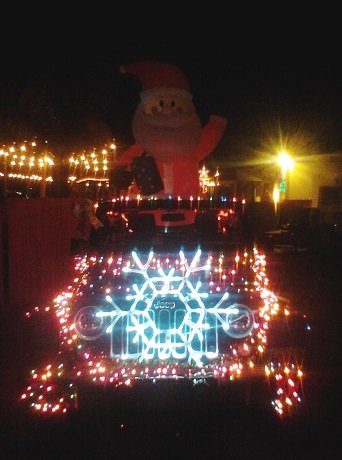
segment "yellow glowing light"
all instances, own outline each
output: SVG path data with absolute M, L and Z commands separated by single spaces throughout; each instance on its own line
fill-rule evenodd
M 279 188 L 275 185 L 274 187 L 272 197 L 273 195 L 273 201 L 276 206 L 279 202 L 280 195 Z
M 281 168 L 282 176 L 284 178 L 285 178 L 288 171 L 293 171 L 294 167 L 294 162 L 290 156 L 284 151 L 282 151 L 279 156 L 277 160 L 277 161 Z

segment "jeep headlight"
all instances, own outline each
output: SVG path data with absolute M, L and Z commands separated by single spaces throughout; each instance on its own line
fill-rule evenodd
M 87 306 L 79 310 L 75 316 L 74 321 L 75 331 L 79 337 L 85 340 L 95 340 L 101 336 L 105 330 L 104 317 L 96 314 L 102 311 L 98 307 L 94 306 Z

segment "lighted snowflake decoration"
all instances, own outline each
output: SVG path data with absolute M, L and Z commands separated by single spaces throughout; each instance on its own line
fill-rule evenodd
M 178 263 L 166 268 L 159 264 L 155 265 L 154 253 L 150 252 L 145 264 L 139 257 L 136 252 L 132 252 L 133 263 L 122 269 L 126 274 L 142 280 L 132 284 L 132 293 L 126 296 L 130 308 L 123 308 L 108 294 L 106 300 L 112 307 L 112 311 L 104 311 L 96 307 L 86 307 L 80 311 L 75 319 L 75 328 L 80 337 L 87 340 L 93 340 L 99 337 L 104 330 L 111 335 L 111 356 L 125 360 L 130 359 L 146 361 L 156 358 L 160 360 L 170 359 L 188 361 L 202 367 L 203 362 L 219 357 L 219 333 L 227 335 L 236 339 L 240 339 L 250 335 L 254 325 L 253 313 L 247 306 L 228 302 L 229 292 L 211 295 L 203 289 L 207 286 L 199 279 L 210 271 L 210 262 L 200 266 L 201 251 L 198 250 L 189 264 L 184 252 L 180 251 Z M 83 316 L 87 317 L 87 325 L 91 332 L 81 333 L 79 324 Z

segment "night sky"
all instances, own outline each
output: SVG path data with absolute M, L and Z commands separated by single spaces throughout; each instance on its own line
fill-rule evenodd
M 149 34 L 117 34 L 108 39 L 92 41 L 87 34 L 74 40 L 23 42 L 16 48 L 6 52 L 0 79 L 0 136 L 3 143 L 33 138 L 47 139 L 52 147 L 61 154 L 75 148 L 100 145 L 115 137 L 122 149 L 133 142 L 131 131 L 131 120 L 139 99 L 140 83 L 135 77 L 119 74 L 119 66 L 139 60 L 150 59 L 161 60 L 178 65 L 188 77 L 195 105 L 204 124 L 211 113 L 228 119 L 226 132 L 214 156 L 252 155 L 267 149 L 279 140 L 293 144 L 304 153 L 342 151 L 341 110 L 341 41 L 332 35 L 307 33 L 280 33 L 276 37 L 272 29 L 262 36 L 256 32 L 245 35 L 244 28 L 235 33 L 222 30 L 217 34 L 208 33 L 168 34 L 147 38 Z

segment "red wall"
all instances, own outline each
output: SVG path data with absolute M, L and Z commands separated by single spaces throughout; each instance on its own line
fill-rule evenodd
M 5 210 L 5 206 L 1 203 L 0 204 L 0 308 L 4 308 L 4 284 L 3 286 L 4 278 L 4 259 L 3 248 L 4 250 L 3 243 L 3 219 Z
M 29 308 L 49 300 L 63 288 L 70 280 L 72 264 L 72 257 L 70 251 L 71 238 L 77 223 L 72 211 L 72 200 L 68 198 L 39 198 L 35 199 L 7 199 L 8 234 L 8 277 L 7 304 L 11 307 Z M 0 251 L 0 261 L 4 260 L 1 253 L 3 245 Z M 4 293 L 0 282 L 0 295 Z

